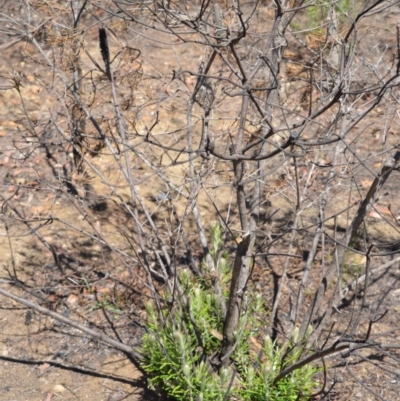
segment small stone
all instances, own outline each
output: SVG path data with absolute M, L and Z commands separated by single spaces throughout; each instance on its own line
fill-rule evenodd
M 78 305 L 79 301 L 79 297 L 74 294 L 70 294 L 67 299 L 67 304 L 71 306 L 73 306 Z
M 66 391 L 67 389 L 62 385 L 60 384 L 58 384 L 54 386 L 54 392 L 62 393 Z

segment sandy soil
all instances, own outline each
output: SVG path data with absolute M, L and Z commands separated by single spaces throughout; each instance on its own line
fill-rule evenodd
M 95 328 L 134 347 L 140 338 L 144 304 L 149 293 L 144 272 L 135 261 L 137 254 L 129 235 L 137 230 L 123 203 L 130 199 L 130 193 L 110 155 L 87 156 L 91 163 L 105 174 L 110 183 L 118 187 L 119 198 L 113 195 L 98 176 L 91 180 L 92 200 L 79 196 L 86 183 L 77 177 L 73 183 L 79 194 L 71 193 L 54 172 L 72 163 L 71 151 L 65 147 L 50 162 L 45 149 L 29 145 L 33 152 L 24 160 L 21 149 L 26 142 L 25 131 L 29 125 L 23 118 L 19 96 L 16 91 L 1 91 L 0 96 L 0 186 L 3 219 L 0 228 L 0 285 L 20 296 L 35 300 L 66 316 Z M 42 316 L 9 299 L 0 296 L 0 401 L 98 400 L 102 401 L 139 400 L 148 401 L 161 399 L 147 389 L 146 380 L 128 357 L 53 319 Z M 346 359 L 342 354 L 326 360 L 329 367 L 328 384 L 334 381 L 339 383 L 327 400 L 376 400 L 380 396 L 390 400 L 398 400 L 399 378 L 385 369 L 400 373 L 400 367 L 391 359 L 361 351 L 359 356 Z M 370 298 L 365 315 L 375 318 L 387 310 L 386 316 L 374 326 L 374 335 L 384 332 L 384 341 L 395 341 L 399 325 L 400 285 L 398 263 L 375 277 L 369 289 Z M 398 195 L 398 172 L 394 172 L 385 185 L 388 194 L 378 203 L 379 211 L 368 216 L 369 235 L 377 242 L 392 242 L 400 237 L 397 222 L 400 211 L 400 199 Z M 2 69 L 3 76 L 17 69 L 25 73 L 22 95 L 27 101 L 30 115 L 40 120 L 45 111 L 51 110 L 53 99 L 46 95 L 33 74 L 29 73 L 29 60 L 24 59 L 25 44 L 8 49 Z M 161 228 L 170 217 L 167 206 L 152 199 L 155 193 L 163 192 L 162 183 L 135 158 L 133 168 L 138 190 Z M 290 219 L 291 206 L 284 195 L 284 174 L 272 182 L 271 191 L 280 188 L 270 199 L 269 209 L 274 215 L 265 226 L 278 227 Z M 218 191 L 200 194 L 201 215 L 215 219 L 214 207 L 207 201 L 210 194 L 221 210 L 229 208 L 231 186 L 217 187 Z M 281 272 L 279 262 L 274 272 L 261 263 L 254 271 L 255 287 L 265 293 L 266 301 L 273 298 L 273 282 Z M 157 128 L 161 133 L 185 124 L 184 117 L 179 112 L 182 100 L 177 96 L 160 112 L 165 114 Z M 370 151 L 382 142 L 375 129 L 383 124 L 378 111 L 368 120 L 370 133 L 357 146 L 357 157 L 367 159 Z M 160 63 L 160 69 L 167 71 L 171 64 L 171 54 L 160 45 L 142 43 L 143 57 Z M 355 176 L 361 192 L 366 190 L 383 161 L 379 157 L 367 160 L 367 169 L 360 169 Z M 174 51 L 177 58 L 197 65 L 199 58 L 198 50 L 177 47 Z M 351 282 L 365 263 L 365 259 L 354 256 L 348 259 L 347 282 Z M 328 213 L 334 214 L 348 205 L 349 193 L 333 192 L 335 201 Z M 303 263 L 291 266 L 286 295 L 290 293 L 290 283 L 300 279 Z M 349 215 L 344 213 L 326 226 L 339 229 L 347 226 Z M 58 135 L 42 130 L 41 137 L 54 150 Z M 179 180 L 187 174 L 182 166 L 171 166 L 167 173 Z M 316 222 L 317 210 L 304 211 L 304 226 Z M 338 307 L 337 314 L 351 317 L 353 308 L 345 302 Z M 176 202 L 178 215 L 184 215 L 187 203 Z M 220 171 L 221 182 L 231 180 L 231 171 Z M 24 287 L 7 284 L 10 276 L 19 279 Z M 60 258 L 57 268 L 51 248 Z M 347 329 L 335 326 L 335 336 Z M 128 256 L 129 263 L 121 261 L 121 252 Z M 392 122 L 392 131 L 397 132 L 399 124 Z M 4 205 L 7 198 L 16 210 Z M 387 141 L 398 142 L 394 133 Z M 379 261 L 386 261 L 398 256 L 394 254 Z M 8 213 L 13 215 L 13 224 L 9 224 Z M 220 109 L 218 113 L 231 113 L 229 109 Z M 362 293 L 355 295 L 359 305 Z M 363 326 L 360 337 L 369 327 Z M 27 215 L 30 224 L 22 222 Z M 371 394 L 366 387 L 371 388 L 377 395 Z M 368 355 L 370 362 L 362 360 Z

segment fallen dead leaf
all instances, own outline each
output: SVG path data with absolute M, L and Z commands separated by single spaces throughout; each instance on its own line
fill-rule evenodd
M 369 188 L 371 185 L 373 181 L 369 179 L 363 179 L 365 180 L 361 180 L 361 186 L 364 188 Z
M 387 206 L 379 205 L 375 205 L 370 211 L 368 215 L 370 217 L 378 219 L 382 219 L 383 217 L 384 216 L 389 217 L 387 216 L 392 216 L 392 214 L 389 210 Z
M 41 205 L 36 205 L 38 206 L 33 206 L 30 211 L 33 215 L 37 215 L 39 216 L 45 213 L 46 212 L 46 208 L 45 207 Z
M 52 398 L 54 394 L 53 391 L 49 391 L 46 395 L 44 399 L 42 400 L 45 401 L 51 401 Z
M 223 340 L 223 335 L 216 330 L 215 329 L 211 329 L 213 330 L 210 330 L 210 333 L 216 338 L 221 341 Z
M 50 364 L 49 363 L 45 363 L 41 365 L 40 364 L 39 370 L 41 374 L 42 374 L 47 371 L 50 367 Z
M 254 351 L 258 352 L 262 349 L 262 345 L 258 342 L 256 338 L 252 336 L 249 336 L 250 340 L 252 343 L 251 349 Z
M 70 294 L 67 299 L 67 304 L 70 304 L 68 305 L 73 306 L 78 305 L 79 301 L 79 297 L 78 296 L 74 294 Z
M 98 293 L 101 295 L 102 294 L 109 294 L 111 293 L 111 289 L 107 287 L 102 287 L 104 288 L 97 288 L 96 291 Z

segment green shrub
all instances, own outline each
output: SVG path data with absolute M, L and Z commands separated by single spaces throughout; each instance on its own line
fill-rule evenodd
M 277 385 L 273 385 L 273 380 L 282 369 L 294 362 L 300 357 L 302 350 L 294 347 L 292 352 L 273 344 L 269 337 L 265 337 L 261 353 L 250 352 L 251 337 L 256 336 L 265 318 L 265 309 L 261 295 L 257 294 L 252 297 L 247 297 L 245 311 L 241 317 L 235 340 L 237 344 L 232 359 L 233 364 L 229 369 L 221 368 L 217 374 L 211 363 L 217 358 L 221 345 L 223 322 L 220 304 L 207 280 L 200 281 L 187 270 L 183 270 L 179 275 L 178 282 L 183 293 L 180 298 L 177 291 L 173 295 L 167 291 L 163 294 L 165 299 L 175 301 L 158 312 L 153 302 L 149 302 L 146 307 L 148 316 L 147 331 L 143 338 L 142 347 L 144 358 L 144 369 L 149 375 L 149 383 L 152 388 L 161 388 L 169 395 L 178 400 L 205 400 L 215 401 L 224 400 L 228 391 L 235 399 L 252 401 L 267 400 L 271 401 L 296 400 L 306 399 L 317 383 L 312 379 L 316 369 L 311 366 L 306 366 L 296 371 L 279 381 Z M 222 236 L 222 231 L 214 226 L 211 235 L 214 246 L 212 253 L 215 259 L 222 246 L 222 241 L 217 238 Z M 228 276 L 227 257 L 223 253 L 220 263 L 224 275 Z M 226 276 L 222 281 L 228 286 Z M 291 344 L 295 344 L 297 339 L 293 338 Z
M 266 335 L 262 349 L 265 360 L 259 364 L 256 370 L 252 364 L 247 364 L 245 369 L 242 373 L 241 389 L 239 391 L 242 400 L 247 401 L 278 401 L 305 400 L 310 398 L 310 396 L 317 384 L 313 378 L 317 370 L 314 366 L 307 365 L 293 372 L 274 385 L 273 381 L 283 367 L 287 366 L 298 360 L 302 352 L 301 348 L 297 349 L 293 355 L 285 358 L 285 362 L 283 364 L 284 354 L 284 349 L 279 347 L 272 342 L 270 338 Z
M 340 22 L 344 22 L 348 17 L 348 16 L 352 17 L 362 10 L 363 2 L 359 0 L 344 0 L 332 1 L 330 2 L 326 0 L 316 0 L 314 4 L 309 6 L 305 10 L 306 26 L 297 25 L 294 29 L 314 29 L 319 28 L 325 24 L 332 4 Z

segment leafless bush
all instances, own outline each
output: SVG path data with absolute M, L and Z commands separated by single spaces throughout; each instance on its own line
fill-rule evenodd
M 176 276 L 187 265 L 195 276 L 210 281 L 220 301 L 224 322 L 220 353 L 211 363 L 216 369 L 229 366 L 234 355 L 236 335 L 245 300 L 256 291 L 264 293 L 266 308 L 261 335 L 267 334 L 284 346 L 299 330 L 297 347 L 303 349 L 300 359 L 281 370 L 274 382 L 301 366 L 343 351 L 360 358 L 367 358 L 360 350 L 375 349 L 391 358 L 391 346 L 372 334 L 374 325 L 384 314 L 382 303 L 386 293 L 372 303 L 367 290 L 376 274 L 398 263 L 397 258 L 384 262 L 384 258 L 398 252 L 397 210 L 379 208 L 389 178 L 397 168 L 400 155 L 397 149 L 398 87 L 400 67 L 399 30 L 394 24 L 380 29 L 395 14 L 397 1 L 256 1 L 247 3 L 207 1 L 32 1 L 7 3 L 1 14 L 2 49 L 12 55 L 2 72 L 2 90 L 13 93 L 15 130 L 6 153 L 30 176 L 19 181 L 9 170 L 2 195 L 2 218 L 8 237 L 31 236 L 50 254 L 64 284 L 71 280 L 83 287 L 82 277 L 77 279 L 68 258 L 75 258 L 72 247 L 63 247 L 47 226 L 50 222 L 77 245 L 83 237 L 100 247 L 98 262 L 107 276 L 157 302 L 159 310 L 175 300 L 185 303 L 185 293 Z M 224 250 L 233 257 L 229 297 L 224 298 L 218 259 L 211 255 L 208 231 L 215 220 L 223 227 Z M 372 212 L 384 219 L 393 240 L 375 233 L 370 217 Z M 9 270 L 9 282 L 27 288 L 18 265 Z M 357 277 L 349 276 L 349 262 L 357 254 L 361 261 Z M 351 313 L 338 314 L 343 301 L 352 306 Z M 168 287 L 171 300 L 159 295 L 162 287 Z M 127 283 L 114 270 L 130 272 Z M 311 324 L 313 334 L 305 336 Z

